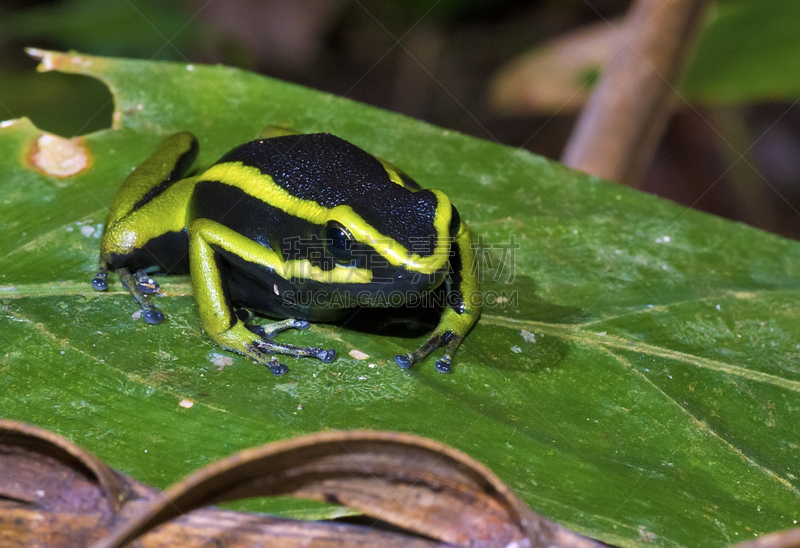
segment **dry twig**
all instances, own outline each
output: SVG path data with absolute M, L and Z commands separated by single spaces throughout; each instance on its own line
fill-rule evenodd
M 598 176 L 633 185 L 649 161 L 662 135 L 672 107 L 673 91 L 682 68 L 693 37 L 707 5 L 707 0 L 637 0 L 631 8 L 620 38 L 620 46 L 607 65 L 576 126 L 562 156 L 562 161 L 570 166 Z

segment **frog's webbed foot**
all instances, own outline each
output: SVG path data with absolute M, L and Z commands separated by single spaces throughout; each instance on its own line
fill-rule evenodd
M 277 333 L 290 329 L 304 330 L 309 328 L 310 324 L 308 321 L 296 319 L 287 319 L 272 323 L 265 326 L 256 324 L 247 325 L 247 328 L 258 335 L 264 340 L 273 339 Z
M 277 357 L 272 357 L 270 361 L 266 365 L 274 376 L 281 376 L 288 372 L 288 366 L 280 362 Z
M 444 347 L 445 349 L 443 356 L 436 362 L 435 366 L 438 371 L 442 373 L 448 373 L 452 372 L 452 359 L 462 339 L 458 335 L 451 331 L 447 331 L 435 333 L 418 349 L 414 352 L 396 356 L 395 360 L 399 367 L 403 369 L 410 369 L 413 364 L 423 360 L 431 353 L 439 348 Z
M 135 277 L 128 269 L 123 267 L 116 270 L 124 287 L 131 295 L 134 301 L 138 303 L 141 307 L 145 321 L 150 324 L 160 324 L 164 319 L 164 314 L 154 305 L 148 301 L 146 294 L 154 293 L 158 291 L 158 284 L 139 271 Z M 141 273 L 143 277 L 138 276 Z
M 155 280 L 148 276 L 144 270 L 137 270 L 135 275 L 136 281 L 136 286 L 144 295 L 155 294 L 160 290 L 159 284 Z
M 316 358 L 325 363 L 330 363 L 335 359 L 336 353 L 334 349 L 324 349 L 316 347 L 301 347 L 289 344 L 279 343 L 269 338 L 262 338 L 259 340 L 254 341 L 254 345 L 260 352 L 268 354 L 280 354 L 298 357 L 311 357 Z
M 267 366 L 274 375 L 279 376 L 285 374 L 288 370 L 287 366 L 279 362 L 275 354 L 287 355 L 297 357 L 309 357 L 316 358 L 325 363 L 329 363 L 335 359 L 336 355 L 335 350 L 312 347 L 302 347 L 276 342 L 273 338 L 277 333 L 290 329 L 307 329 L 310 324 L 306 320 L 288 319 L 263 326 L 255 324 L 246 325 L 243 321 L 238 321 L 226 331 L 211 338 L 222 346 L 229 349 L 243 354 L 252 359 Z
M 100 291 L 104 291 L 108 289 L 107 275 L 108 273 L 108 267 L 104 263 L 99 267 L 98 271 L 92 280 L 92 285 L 95 290 Z
M 126 290 L 130 293 L 135 302 L 141 306 L 145 321 L 150 324 L 156 324 L 161 323 L 164 319 L 164 314 L 154 305 L 148 301 L 146 295 L 156 293 L 160 290 L 158 283 L 141 270 L 137 271 L 135 276 L 131 274 L 129 269 L 122 267 L 117 269 L 121 281 Z M 92 285 L 95 290 L 100 291 L 104 291 L 108 289 L 108 283 L 107 278 L 108 272 L 108 268 L 106 264 L 102 263 L 96 275 L 92 280 Z

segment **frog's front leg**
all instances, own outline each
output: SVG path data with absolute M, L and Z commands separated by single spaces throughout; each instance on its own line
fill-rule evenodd
M 217 262 L 220 258 L 215 248 L 237 256 L 250 263 L 281 272 L 283 259 L 273 251 L 216 222 L 206 219 L 194 220 L 189 229 L 190 272 L 202 326 L 211 339 L 224 348 L 244 355 L 268 366 L 275 375 L 286 373 L 286 367 L 275 360 L 271 354 L 281 354 L 299 357 L 315 357 L 328 364 L 335 358 L 335 351 L 311 347 L 300 347 L 276 342 L 271 338 L 278 332 L 289 328 L 304 329 L 309 326 L 308 321 L 289 319 L 267 326 L 247 325 L 238 318 L 227 294 L 227 289 Z
M 471 246 L 471 238 L 468 227 L 462 222 L 451 246 L 450 271 L 447 281 L 447 303 L 438 326 L 423 345 L 414 352 L 396 356 L 395 361 L 402 369 L 409 369 L 413 364 L 422 360 L 439 348 L 444 347 L 444 354 L 435 364 L 437 371 L 444 373 L 451 373 L 453 357 L 461 342 L 477 321 L 480 315 L 482 298 L 476 273 L 471 273 L 474 256 L 474 251 Z
M 137 271 L 136 275 L 131 274 L 130 269 L 121 266 L 117 271 L 123 286 L 131 295 L 136 303 L 140 305 L 142 309 L 145 321 L 150 324 L 160 324 L 164 319 L 164 315 L 155 305 L 148 301 L 146 295 L 158 292 L 159 288 L 158 284 L 141 271 Z M 97 290 L 97 277 L 99 274 L 93 280 L 93 284 Z

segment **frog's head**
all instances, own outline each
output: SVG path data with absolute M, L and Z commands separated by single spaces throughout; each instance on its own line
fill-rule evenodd
M 279 244 L 286 262 L 282 276 L 321 294 L 345 291 L 369 297 L 391 292 L 396 298 L 438 287 L 448 271 L 452 244 L 460 228 L 460 220 L 447 195 L 437 190 L 422 190 L 412 179 L 389 163 L 379 159 L 350 143 L 329 133 L 273 138 L 254 164 L 258 171 L 252 178 L 260 180 L 260 173 L 270 173 L 273 190 L 261 198 L 263 202 L 275 205 L 288 216 L 275 235 L 283 238 Z M 240 152 L 224 159 L 254 163 L 252 156 Z
M 397 192 L 383 195 L 381 200 L 371 203 L 367 200 L 361 202 L 357 213 L 353 203 L 331 208 L 323 225 L 324 259 L 325 263 L 322 268 L 332 273 L 338 270 L 337 283 L 346 285 L 346 290 L 358 292 L 362 305 L 371 299 L 384 303 L 389 293 L 393 303 L 407 302 L 412 295 L 438 287 L 445 279 L 452 256 L 452 245 L 460 228 L 460 217 L 444 192 L 433 190 L 413 191 L 399 187 Z

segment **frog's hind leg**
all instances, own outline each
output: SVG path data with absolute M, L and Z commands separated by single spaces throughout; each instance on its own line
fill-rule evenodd
M 326 363 L 332 362 L 336 355 L 334 350 L 311 347 L 302 347 L 276 342 L 271 338 L 279 332 L 288 329 L 304 329 L 308 327 L 308 321 L 289 319 L 265 326 L 247 324 L 238 317 L 227 293 L 227 289 L 218 265 L 219 251 L 238 256 L 252 264 L 256 264 L 268 269 L 280 271 L 282 267 L 282 259 L 273 251 L 216 222 L 206 219 L 197 219 L 189 227 L 189 237 L 190 269 L 199 313 L 202 325 L 209 337 L 222 347 L 244 355 L 269 367 L 275 375 L 286 373 L 286 367 L 278 362 L 272 355 L 280 354 L 298 357 L 314 357 Z

